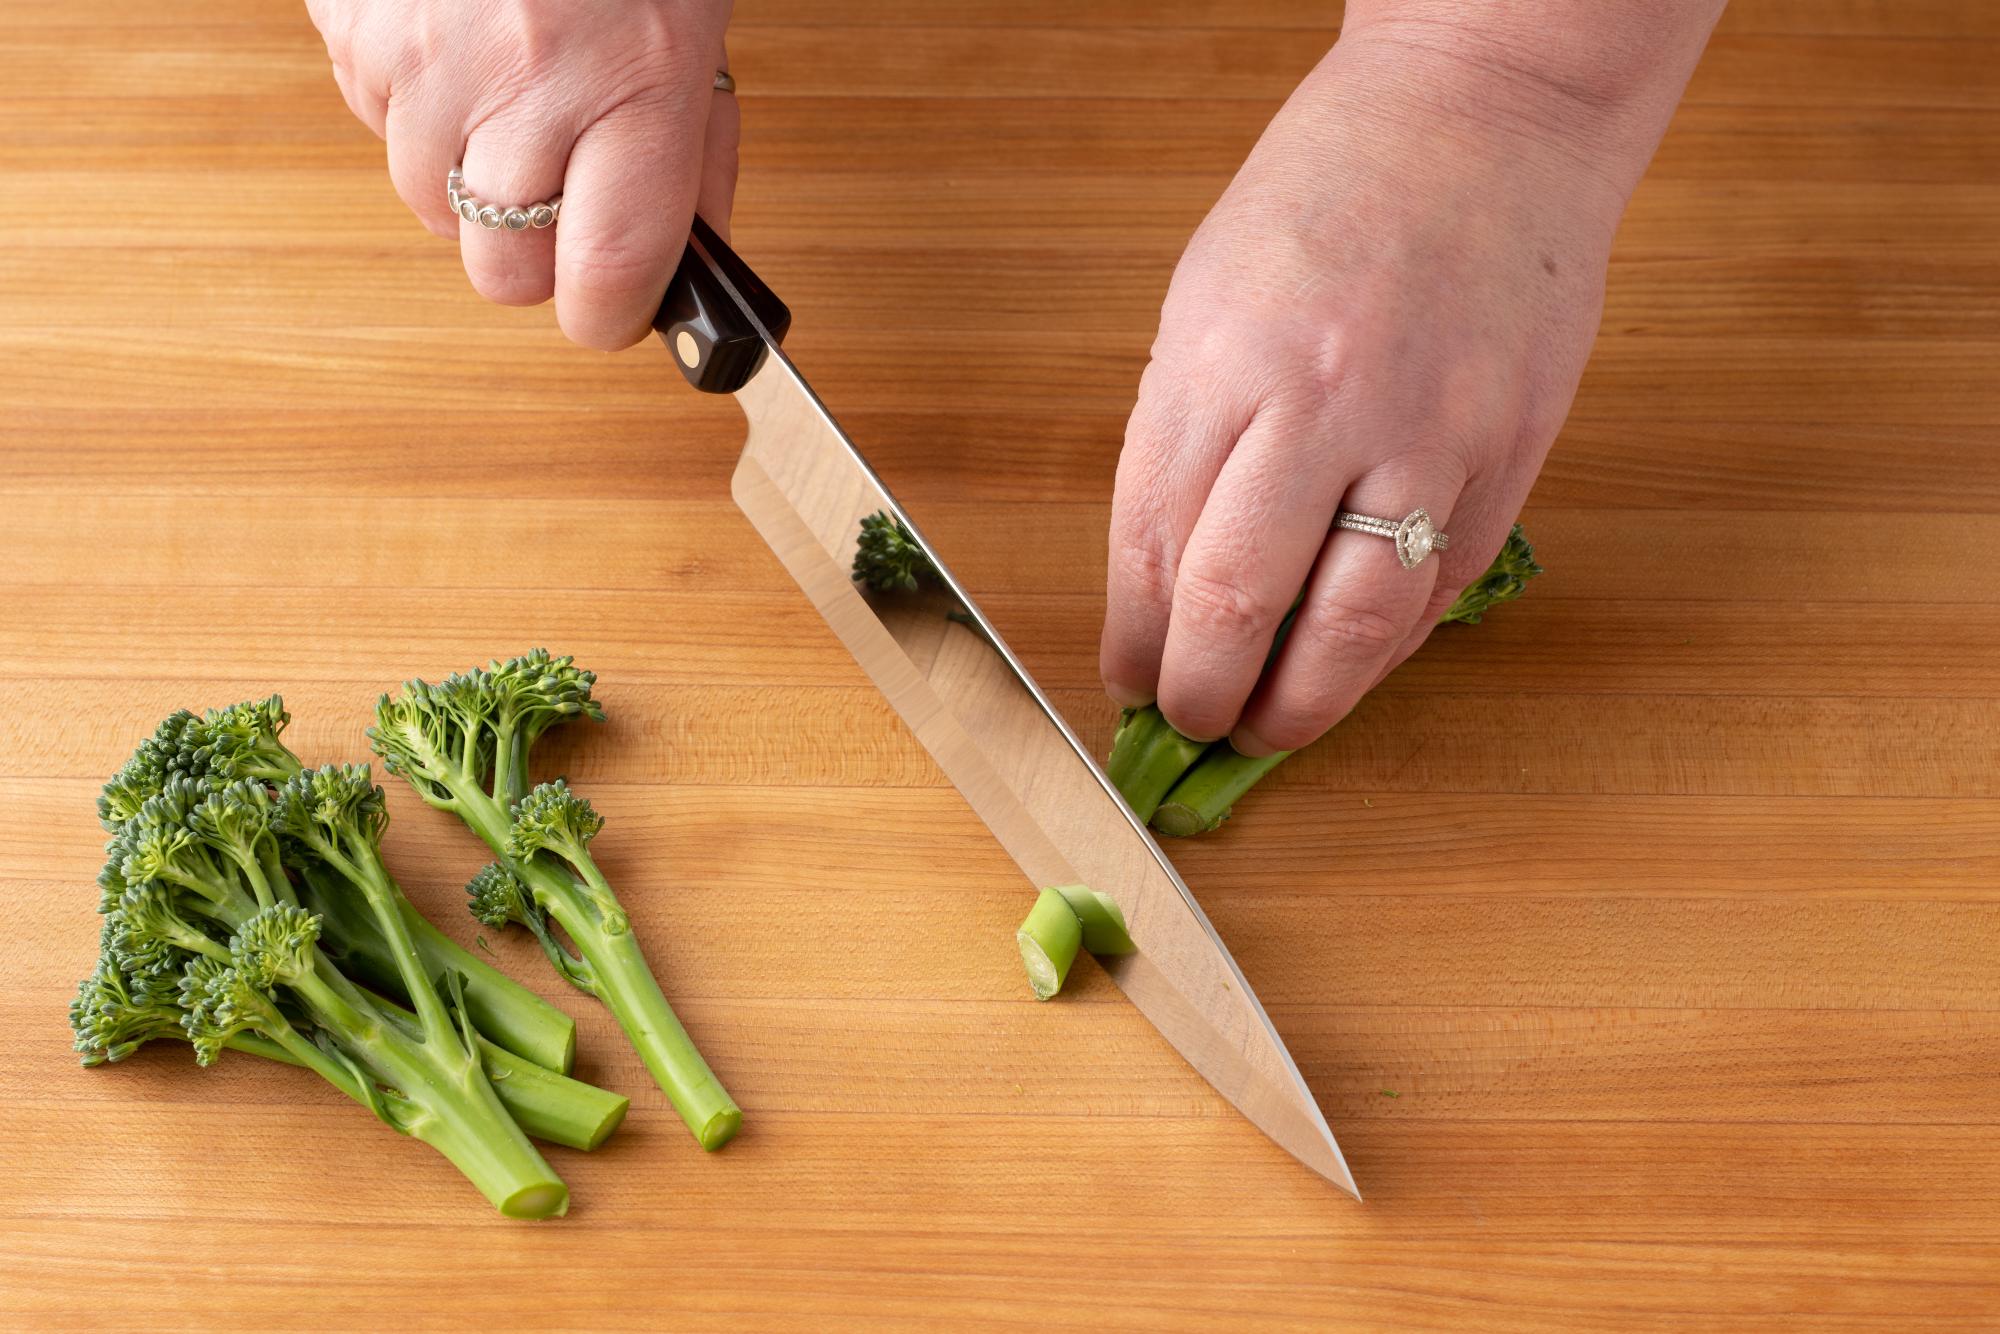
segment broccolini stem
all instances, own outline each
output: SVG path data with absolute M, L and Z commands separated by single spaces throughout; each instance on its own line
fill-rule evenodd
M 292 906 L 299 906 L 296 894 L 284 869 L 275 838 L 264 837 L 259 843 L 259 856 L 263 875 L 272 887 L 279 901 Z
M 1082 944 L 1083 930 L 1081 921 L 1063 894 L 1055 888 L 1044 888 L 1017 933 L 1017 943 L 1036 999 L 1046 1002 L 1059 992 Z
M 466 1011 L 481 1034 L 499 1046 L 559 1074 L 568 1074 L 575 1061 L 575 1022 L 568 1014 L 458 944 L 421 914 L 399 891 L 397 903 L 420 957 L 425 977 L 436 978 L 455 971 L 464 978 Z M 303 870 L 302 905 L 323 917 L 322 943 L 346 971 L 398 1001 L 405 1001 L 402 973 L 371 912 L 356 903 L 354 894 L 328 882 L 329 872 L 315 865 Z
M 487 1079 L 511 1118 L 531 1137 L 586 1151 L 598 1147 L 621 1123 L 630 1105 L 626 1097 L 556 1072 L 521 1057 L 480 1036 L 476 1039 L 480 1063 Z M 385 999 L 374 998 L 385 1016 L 409 1037 L 421 1037 L 415 1016 Z
M 481 1064 L 491 1086 L 508 1113 L 528 1136 L 586 1152 L 600 1146 L 624 1120 L 630 1101 L 624 1096 L 556 1072 L 499 1047 L 482 1037 L 479 1041 Z
M 341 1048 L 395 1092 L 396 1127 L 443 1153 L 502 1213 L 510 1217 L 543 1218 L 566 1212 L 569 1192 L 504 1107 L 475 1054 L 466 1051 L 452 1029 L 449 1043 L 413 1039 L 392 1015 L 392 1008 L 370 1000 L 349 982 L 337 988 L 319 970 L 339 976 L 320 954 L 313 969 L 290 984 Z
M 356 1102 L 372 1109 L 375 1101 L 359 1082 L 353 1069 L 331 1058 L 312 1042 L 301 1035 L 279 1016 L 266 1030 L 266 1036 L 241 1032 L 226 1040 L 225 1045 L 310 1069 Z M 257 1044 L 268 1044 L 268 1051 Z
M 1184 837 L 1214 830 L 1228 817 L 1235 802 L 1293 752 L 1281 751 L 1262 757 L 1245 757 L 1225 742 L 1214 746 L 1173 788 L 1152 815 L 1153 828 L 1168 836 Z
M 1107 775 L 1123 795 L 1141 821 L 1149 821 L 1160 802 L 1189 768 L 1196 763 L 1209 745 L 1180 735 L 1164 718 L 1156 704 L 1127 712 L 1118 730 L 1106 766 Z
M 621 911 L 611 923 L 600 917 L 595 903 L 563 870 L 539 857 L 515 868 L 546 910 L 569 935 L 593 969 L 597 992 L 630 1038 L 648 1070 L 704 1150 L 718 1150 L 734 1136 L 742 1123 L 741 1111 L 717 1079 L 667 1001 Z
M 399 902 L 406 902 L 389 877 L 373 847 L 364 843 L 352 847 L 352 856 L 336 854 L 337 858 L 324 858 L 332 868 L 346 875 L 354 889 L 365 897 L 373 921 L 394 961 L 403 991 L 421 1024 L 426 1042 L 447 1051 L 462 1046 L 456 1026 L 447 1013 L 434 978 L 427 972 Z

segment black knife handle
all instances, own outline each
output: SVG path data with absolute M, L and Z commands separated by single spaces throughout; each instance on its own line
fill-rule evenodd
M 765 340 L 744 310 L 745 305 L 775 341 L 781 342 L 791 322 L 788 308 L 698 215 L 692 219 L 690 238 L 652 325 L 691 385 L 704 392 L 729 395 L 742 387 L 761 364 L 766 350 Z

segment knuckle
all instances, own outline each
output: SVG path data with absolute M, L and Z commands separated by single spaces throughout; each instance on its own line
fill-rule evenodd
M 1174 609 L 1177 617 L 1185 617 L 1191 628 L 1217 639 L 1239 639 L 1273 630 L 1284 611 L 1265 593 L 1245 586 L 1232 578 L 1190 565 L 1183 565 L 1175 584 Z
M 1174 563 L 1158 542 L 1145 538 L 1122 542 L 1114 542 L 1111 560 L 1111 596 L 1118 601 L 1141 601 L 1161 605 L 1170 604 L 1175 577 Z
M 1409 627 L 1400 619 L 1368 605 L 1342 602 L 1319 605 L 1295 624 L 1293 634 L 1303 633 L 1318 655 L 1336 659 L 1374 659 L 1384 656 L 1400 644 Z
M 1341 715 L 1340 702 L 1329 694 L 1309 699 L 1304 699 L 1274 707 L 1267 718 L 1260 719 L 1255 729 L 1259 737 L 1268 745 L 1282 751 L 1295 751 L 1309 745 L 1333 727 Z

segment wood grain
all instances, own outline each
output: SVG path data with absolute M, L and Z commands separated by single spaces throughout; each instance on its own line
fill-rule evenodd
M 0 236 L 0 880 L 15 907 L 0 1001 L 0 1326 L 27 1330 L 952 1328 L 1597 1330 L 1990 1328 L 2000 1317 L 2000 580 L 2000 12 L 1975 0 L 1736 0 L 1620 234 L 1597 353 L 1526 517 L 1550 575 L 1486 626 L 1444 633 L 1213 835 L 1171 849 L 1267 1003 L 1337 1129 L 1369 1203 L 1342 1199 L 1247 1128 L 1089 967 L 1056 1005 L 1026 1003 L 1009 937 L 1025 901 L 1019 875 L 728 504 L 741 416 L 686 391 L 657 354 L 606 358 L 564 346 L 546 312 L 488 308 L 389 190 L 379 144 L 346 116 L 304 15 L 256 0 L 15 6 L 0 34 L 0 166 L 11 201 Z M 1104 512 L 1124 420 L 1176 253 L 1339 15 L 1314 1 L 743 0 L 731 44 L 747 126 L 736 238 L 798 314 L 794 354 L 1093 745 L 1109 737 L 1094 670 Z M 551 738 L 541 762 L 586 788 L 611 820 L 601 844 L 682 1015 L 750 1115 L 741 1141 L 699 1155 L 599 1009 L 559 986 L 521 939 L 489 940 L 504 964 L 579 1015 L 582 1072 L 635 1096 L 631 1120 L 602 1153 L 559 1156 L 577 1211 L 532 1230 L 491 1216 L 442 1163 L 298 1072 L 159 1049 L 110 1072 L 75 1068 L 61 1014 L 95 942 L 96 785 L 163 712 L 282 690 L 308 759 L 356 758 L 377 691 L 545 641 L 601 671 L 608 724 Z M 469 837 L 398 790 L 389 846 L 415 898 L 468 944 L 459 886 L 482 859 Z

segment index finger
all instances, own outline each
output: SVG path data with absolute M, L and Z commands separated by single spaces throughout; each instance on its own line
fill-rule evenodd
M 611 352 L 634 344 L 647 334 L 686 242 L 699 186 L 709 87 L 706 81 L 694 88 L 624 102 L 584 130 L 570 152 L 557 231 L 555 285 L 558 321 L 565 335 L 583 345 Z

